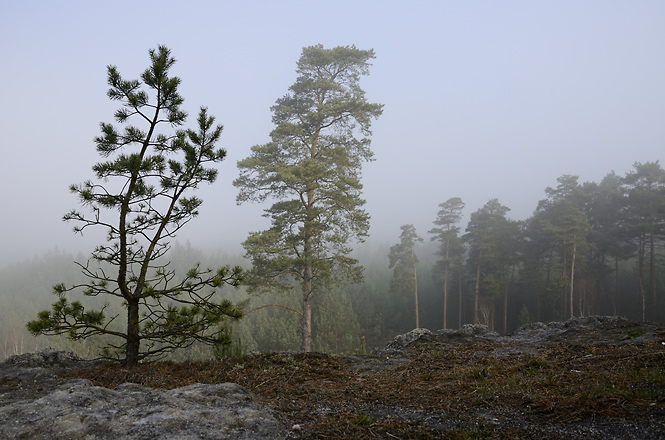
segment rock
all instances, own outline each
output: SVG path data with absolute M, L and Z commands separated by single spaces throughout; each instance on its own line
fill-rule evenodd
M 253 401 L 252 396 L 240 385 L 229 383 L 211 385 L 197 384 L 171 390 L 153 389 L 130 383 L 123 384 L 112 390 L 95 386 L 88 380 L 65 380 L 54 375 L 57 370 L 82 367 L 90 362 L 81 360 L 72 353 L 50 351 L 14 356 L 0 364 L 0 439 L 56 440 L 169 439 L 282 439 L 288 432 L 274 416 L 272 410 Z
M 15 355 L 8 358 L 2 363 L 6 366 L 15 366 L 23 368 L 66 368 L 83 361 L 72 351 L 59 351 L 51 349 L 47 349 L 39 352 Z
M 51 349 L 38 352 L 12 356 L 0 364 L 0 407 L 16 402 L 36 399 L 44 396 L 63 384 L 65 380 L 57 376 L 55 372 L 71 367 L 87 365 L 95 361 L 83 361 L 70 351 L 56 351 Z
M 526 347 L 531 347 L 554 343 L 579 343 L 618 344 L 632 342 L 641 340 L 645 342 L 659 338 L 651 331 L 642 336 L 631 336 L 626 329 L 637 324 L 628 322 L 626 318 L 614 316 L 590 316 L 588 317 L 574 317 L 562 322 L 553 322 L 546 324 L 541 322 L 529 323 L 522 326 L 511 335 L 501 335 L 480 324 L 467 324 L 458 330 L 447 329 L 434 332 L 424 329 L 416 329 L 402 335 L 398 335 L 383 348 L 379 353 L 386 354 L 398 354 L 417 343 L 432 343 L 440 345 L 458 345 L 476 343 L 502 343 L 518 342 Z M 648 329 L 654 325 L 649 323 L 640 323 L 641 329 Z
M 536 344 L 541 344 L 561 342 L 573 342 L 614 343 L 624 339 L 622 332 L 628 324 L 626 318 L 614 316 L 591 316 L 587 317 L 573 317 L 563 322 L 551 322 L 547 324 L 539 322 L 525 324 L 512 334 L 512 338 L 521 342 Z
M 465 334 L 476 336 L 480 336 L 488 338 L 495 338 L 499 337 L 499 334 L 493 331 L 490 331 L 486 325 L 476 324 L 465 324 L 459 332 Z
M 386 344 L 382 352 L 388 353 L 397 351 L 401 351 L 417 342 L 425 336 L 431 335 L 432 332 L 427 329 L 421 328 L 417 328 L 407 333 L 400 335 L 396 336 L 393 340 Z
M 378 351 L 381 354 L 397 354 L 418 343 L 459 344 L 467 344 L 477 342 L 481 343 L 485 342 L 494 342 L 500 339 L 500 335 L 494 331 L 490 331 L 487 326 L 478 324 L 467 324 L 458 330 L 446 329 L 435 332 L 422 328 L 418 328 L 404 334 L 396 336 L 392 341 L 388 342 L 384 348 Z
M 269 439 L 284 438 L 286 431 L 267 408 L 253 402 L 248 392 L 240 385 L 229 383 L 211 385 L 197 384 L 172 390 L 150 389 L 136 384 L 126 383 L 113 390 L 94 386 L 88 380 L 74 380 L 66 383 L 40 399 L 10 405 L 0 408 L 0 438 L 15 439 L 22 438 L 39 440 L 74 439 L 88 440 L 99 439 Z

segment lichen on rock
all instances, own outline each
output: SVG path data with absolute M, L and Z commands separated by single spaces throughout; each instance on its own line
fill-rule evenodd
M 113 389 L 95 386 L 89 380 L 79 379 L 66 381 L 54 375 L 55 370 L 62 370 L 65 365 L 72 368 L 86 364 L 71 352 L 51 351 L 15 356 L 0 364 L 0 438 L 43 440 L 78 439 L 84 440 L 101 439 L 144 439 L 148 438 L 171 439 L 273 439 L 284 438 L 286 431 L 283 425 L 275 418 L 271 409 L 255 402 L 249 392 L 241 386 L 233 383 L 209 384 L 196 384 L 169 390 L 149 388 L 138 384 L 124 383 Z

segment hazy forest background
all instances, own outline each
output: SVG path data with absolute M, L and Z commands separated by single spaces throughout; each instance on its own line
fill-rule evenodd
M 526 322 L 561 320 L 571 316 L 620 315 L 636 321 L 657 321 L 665 319 L 663 243 L 665 239 L 665 173 L 659 162 L 635 163 L 632 170 L 622 177 L 611 172 L 600 182 L 579 182 L 577 176 L 563 175 L 546 189 L 531 218 L 519 221 L 510 219 L 510 209 L 493 198 L 475 212 L 466 212 L 460 199 L 439 200 L 442 211 L 432 220 L 432 230 L 411 231 L 423 241 L 414 240 L 412 247 L 416 270 L 401 270 L 388 258 L 400 242 L 400 231 L 395 231 L 394 242 L 357 244 L 354 253 L 365 269 L 363 284 L 331 287 L 316 294 L 313 321 L 313 350 L 330 353 L 371 352 L 396 335 L 416 328 L 416 286 L 420 327 L 436 330 L 444 328 L 444 282 L 447 267 L 445 328 L 457 328 L 476 321 L 502 333 L 510 333 Z M 75 343 L 64 337 L 32 337 L 24 325 L 56 300 L 51 287 L 60 282 L 71 284 L 82 280 L 80 269 L 73 261 L 85 262 L 86 256 L 55 249 L 43 255 L 0 269 L 0 358 L 48 347 L 73 350 L 88 359 L 97 355 L 97 341 L 93 338 Z M 237 352 L 297 351 L 300 343 L 300 316 L 287 308 L 299 309 L 299 293 L 249 296 L 243 287 L 236 289 L 225 287 L 221 292 L 233 302 L 240 302 L 247 316 L 231 326 Z M 177 273 L 183 273 L 197 260 L 204 268 L 227 264 L 249 267 L 242 255 L 228 255 L 222 250 L 208 254 L 185 243 L 174 242 L 168 257 Z M 171 355 L 174 360 L 213 357 L 212 348 L 197 345 Z M 452 216 L 442 216 L 452 205 L 458 209 Z

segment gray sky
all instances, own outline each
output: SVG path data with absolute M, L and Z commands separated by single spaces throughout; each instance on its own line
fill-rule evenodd
M 452 1 L 261 1 L 43 1 L 5 1 L 0 4 L 0 71 L 2 170 L 0 265 L 55 249 L 88 251 L 102 236 L 76 236 L 60 217 L 79 205 L 67 186 L 93 177 L 90 167 L 99 160 L 92 140 L 99 132 L 99 122 L 112 122 L 117 104 L 107 99 L 106 66 L 114 63 L 125 78 L 136 79 L 148 65 L 148 49 L 167 44 L 178 61 L 172 73 L 181 77 L 185 107 L 193 117 L 202 104 L 225 126 L 220 145 L 229 151 L 217 182 L 198 193 L 204 200 L 200 215 L 178 237 L 197 247 L 222 247 L 236 253 L 249 231 L 265 229 L 270 224 L 259 215 L 267 205 L 235 205 L 236 161 L 248 156 L 252 145 L 266 143 L 272 128 L 270 108 L 296 79 L 295 67 L 303 47 L 321 43 L 326 47 L 355 44 L 360 49 L 374 48 L 377 56 L 370 74 L 361 83 L 371 101 L 386 104 L 383 116 L 374 125 L 373 148 L 377 160 L 364 167 L 366 208 L 372 216 L 372 240 L 396 242 L 402 225 L 410 222 L 425 237 L 438 211 L 438 204 L 456 195 L 465 200 L 467 216 L 493 197 L 510 208 L 513 219 L 529 218 L 547 186 L 556 186 L 556 178 L 564 174 L 578 174 L 581 181 L 599 181 L 612 170 L 623 176 L 635 163 L 662 159 L 665 143 L 665 4 L 662 0 Z

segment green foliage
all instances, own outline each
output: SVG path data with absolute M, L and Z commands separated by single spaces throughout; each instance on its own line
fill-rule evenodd
M 639 327 L 633 327 L 628 329 L 627 330 L 627 334 L 632 338 L 637 338 L 641 336 L 645 333 L 644 329 Z
M 95 311 L 86 311 L 82 304 L 78 301 L 68 302 L 66 298 L 62 297 L 53 305 L 52 311 L 43 311 L 38 314 L 38 320 L 29 322 L 27 326 L 30 332 L 36 335 L 42 333 L 53 332 L 57 334 L 67 333 L 70 339 L 75 340 L 81 339 L 94 334 L 102 334 L 106 331 L 103 326 L 106 320 L 103 310 Z
M 470 259 L 474 265 L 480 265 L 483 272 L 488 273 L 503 268 L 503 263 L 510 252 L 514 250 L 508 240 L 511 235 L 511 223 L 506 216 L 509 208 L 500 204 L 498 199 L 490 199 L 483 207 L 472 214 L 467 228 L 465 238 L 470 248 Z
M 240 338 L 233 338 L 233 332 L 232 327 L 227 326 L 224 330 L 225 340 L 221 341 L 213 346 L 213 357 L 218 360 L 226 358 L 235 358 L 243 356 L 247 353 L 246 348 L 244 348 Z
M 245 316 L 242 321 L 234 325 L 234 334 L 238 335 L 249 352 L 256 351 L 260 352 L 285 351 L 294 351 L 298 349 L 301 336 L 299 331 L 300 315 L 286 308 L 287 307 L 297 310 L 300 306 L 297 295 L 272 293 L 267 293 L 260 295 L 249 295 L 250 302 L 245 308 Z M 285 307 L 274 306 L 275 303 Z
M 391 290 L 399 294 L 405 303 L 416 287 L 415 269 L 418 262 L 418 258 L 414 251 L 415 243 L 424 242 L 422 238 L 418 236 L 413 225 L 410 224 L 401 226 L 400 242 L 392 246 L 388 255 L 389 261 L 389 268 L 393 269 L 393 277 L 391 283 Z
M 518 327 L 520 327 L 523 325 L 531 322 L 531 319 L 529 311 L 526 305 L 523 305 L 518 315 Z
M 332 288 L 321 289 L 315 300 L 316 307 L 313 312 L 313 326 L 315 330 L 313 337 L 312 346 L 314 351 L 338 354 L 353 352 L 360 344 L 360 336 L 361 330 L 347 292 L 340 288 Z
M 583 185 L 583 210 L 589 220 L 590 230 L 585 258 L 594 269 L 580 271 L 574 292 L 576 315 L 582 309 L 591 314 L 619 314 L 635 321 L 643 318 L 639 297 L 639 237 L 630 238 L 633 232 L 627 220 L 635 215 L 626 195 L 628 188 L 621 178 L 611 173 L 598 185 L 587 183 Z M 52 302 L 48 287 L 56 276 L 64 282 L 56 289 L 68 299 L 61 309 L 76 310 L 80 321 L 94 317 L 85 313 L 101 310 L 107 320 L 118 316 L 109 328 L 118 331 L 126 329 L 122 301 L 110 302 L 103 295 L 87 296 L 85 289 L 65 291 L 66 286 L 85 284 L 86 279 L 70 262 L 76 257 L 56 252 L 0 270 L 0 358 L 49 346 L 58 349 L 72 349 L 84 357 L 95 357 L 102 347 L 115 344 L 110 336 L 94 335 L 86 339 L 68 340 L 68 332 L 48 340 L 30 338 L 24 323 Z M 413 329 L 413 313 L 404 313 L 404 303 L 389 291 L 393 273 L 386 263 L 389 245 L 368 243 L 353 254 L 365 268 L 363 284 L 340 286 L 320 286 L 315 298 L 313 347 L 318 351 L 337 353 L 362 351 L 362 337 L 367 353 L 379 348 L 395 336 Z M 511 331 L 527 322 L 559 320 L 564 317 L 561 292 L 570 289 L 570 278 L 564 275 L 564 256 L 558 253 L 565 248 L 553 246 L 537 217 L 538 210 L 520 231 L 526 245 L 517 248 L 517 255 L 510 253 L 487 265 L 489 271 L 480 274 L 498 282 L 500 273 L 492 270 L 515 260 L 514 280 L 507 277 L 508 306 L 508 326 Z M 282 293 L 273 292 L 258 296 L 248 295 L 245 288 L 227 291 L 228 299 L 236 304 L 250 301 L 240 307 L 250 314 L 233 325 L 234 345 L 226 346 L 227 354 L 232 356 L 241 346 L 244 352 L 298 350 L 300 336 L 300 315 L 286 308 L 269 306 L 277 303 L 299 311 L 302 303 L 293 291 Z M 440 284 L 429 284 L 431 272 L 443 269 L 435 263 L 440 257 L 439 242 L 426 242 L 419 250 L 419 272 L 427 275 L 419 279 L 419 294 L 422 307 L 422 326 L 434 330 L 440 322 L 441 299 Z M 242 265 L 241 256 L 207 255 L 189 245 L 183 246 L 176 243 L 169 255 L 169 269 L 183 276 L 198 277 L 203 267 L 211 267 L 226 259 Z M 454 277 L 452 307 L 457 312 L 460 290 L 462 303 L 461 324 L 472 321 L 475 271 L 468 241 L 460 262 L 461 283 Z M 209 346 L 195 341 L 192 345 L 167 356 L 172 360 L 207 359 L 214 355 Z M 655 235 L 657 275 L 663 272 L 662 237 Z M 482 291 L 485 308 L 501 308 L 503 299 Z M 645 279 L 648 283 L 649 242 L 642 241 L 645 263 Z M 556 386 L 556 375 L 545 379 L 544 386 Z M 626 336 L 639 337 L 640 332 L 627 327 Z M 97 271 L 102 264 L 93 261 L 87 269 Z M 662 315 L 664 302 L 660 301 L 655 311 Z M 609 246 L 613 236 L 620 242 L 617 246 Z M 192 272 L 191 261 L 202 261 Z M 660 281 L 657 285 L 659 296 L 665 285 Z M 53 311 L 49 310 L 45 319 L 53 319 Z M 86 308 L 73 307 L 75 301 Z M 230 328 L 230 322 L 224 321 L 224 328 Z M 209 276 L 220 275 L 214 270 Z M 190 288 L 196 283 L 190 278 Z M 116 355 L 110 350 L 108 356 Z
M 355 416 L 351 421 L 353 424 L 361 426 L 367 426 L 372 425 L 375 421 L 373 417 L 367 414 L 361 413 Z

